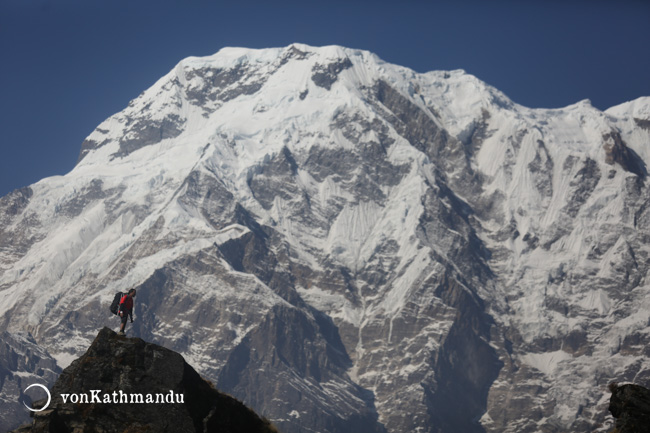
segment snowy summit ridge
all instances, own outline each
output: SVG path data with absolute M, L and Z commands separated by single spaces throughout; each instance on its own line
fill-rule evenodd
M 606 383 L 627 380 L 648 386 L 650 331 L 648 269 L 650 211 L 646 169 L 650 158 L 650 97 L 641 98 L 601 112 L 585 100 L 559 109 L 532 109 L 516 104 L 499 91 L 461 70 L 420 73 L 384 62 L 372 53 L 335 46 L 319 48 L 295 44 L 284 48 L 265 49 L 225 48 L 212 56 L 186 58 L 124 109 L 100 124 L 83 143 L 77 166 L 67 176 L 48 178 L 0 199 L 0 289 L 6 302 L 0 330 L 27 331 L 64 366 L 84 350 L 101 325 L 112 323 L 102 313 L 115 292 L 137 287 L 135 334 L 179 352 L 221 389 L 241 399 L 284 431 L 361 432 L 608 431 Z

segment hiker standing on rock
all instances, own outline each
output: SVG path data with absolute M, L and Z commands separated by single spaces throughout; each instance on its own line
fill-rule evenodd
M 118 313 L 121 319 L 121 323 L 120 330 L 118 335 L 125 335 L 125 329 L 127 321 L 127 317 L 130 317 L 132 324 L 133 322 L 132 312 L 133 310 L 133 299 L 136 295 L 136 289 L 130 289 L 127 294 L 123 296 L 120 300 L 119 308 Z

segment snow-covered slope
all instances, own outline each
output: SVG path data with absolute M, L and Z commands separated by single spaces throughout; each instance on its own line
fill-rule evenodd
M 318 48 L 295 44 L 285 48 L 260 50 L 227 48 L 208 58 L 187 58 L 121 111 L 98 126 L 83 144 L 78 165 L 67 176 L 48 178 L 0 199 L 0 288 L 5 304 L 0 329 L 29 331 L 63 366 L 84 351 L 101 325 L 115 325 L 107 307 L 116 291 L 137 287 L 135 334 L 181 352 L 201 373 L 275 422 L 282 431 L 358 432 L 607 431 L 605 384 L 612 380 L 649 381 L 650 287 L 647 282 L 650 224 L 647 166 L 650 156 L 650 98 L 642 98 L 601 113 L 586 101 L 554 111 L 520 107 L 497 90 L 462 71 L 419 73 L 383 62 L 371 53 L 334 46 Z

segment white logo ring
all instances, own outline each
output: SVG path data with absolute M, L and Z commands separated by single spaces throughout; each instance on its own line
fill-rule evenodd
M 25 392 L 31 388 L 35 386 L 42 388 L 47 393 L 48 397 L 47 404 L 46 402 L 45 406 L 40 409 L 35 409 L 31 408 L 25 404 L 24 400 L 23 403 L 28 410 L 35 412 L 39 412 L 45 410 L 49 405 L 51 401 L 51 396 L 49 391 L 45 386 L 41 384 L 36 383 L 29 386 L 25 389 Z

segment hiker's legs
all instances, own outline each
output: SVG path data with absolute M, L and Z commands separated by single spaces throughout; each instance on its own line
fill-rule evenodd
M 122 333 L 124 333 L 128 317 L 128 314 L 124 314 L 121 318 L 121 322 L 120 331 Z

